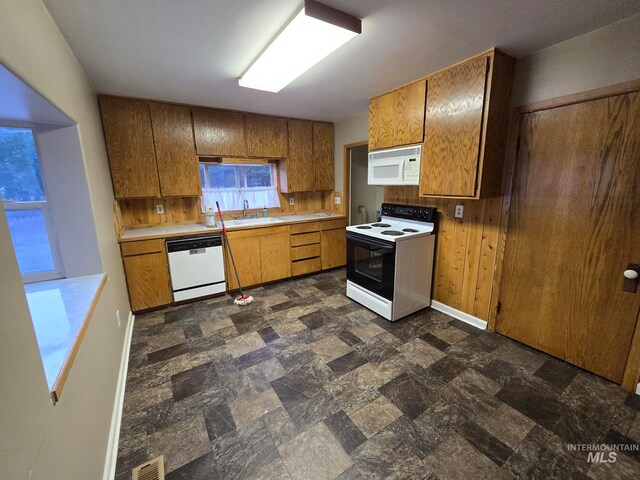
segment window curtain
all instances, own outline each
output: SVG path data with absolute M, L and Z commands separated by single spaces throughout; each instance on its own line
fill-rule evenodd
M 215 209 L 215 202 L 218 201 L 222 211 L 239 210 L 243 209 L 244 200 L 248 200 L 250 209 L 261 209 L 265 207 L 270 208 L 275 208 L 280 207 L 279 196 L 276 187 L 254 187 L 256 188 L 234 189 L 225 189 L 203 188 L 203 205 L 205 209 L 210 205 Z

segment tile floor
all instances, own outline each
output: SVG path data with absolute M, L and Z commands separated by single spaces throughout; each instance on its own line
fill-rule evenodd
M 567 443 L 622 444 L 637 446 L 640 441 L 640 397 L 623 392 L 618 386 L 499 335 L 486 333 L 429 308 L 393 324 L 346 298 L 344 269 L 250 290 L 256 301 L 245 307 L 235 307 L 229 296 L 137 316 L 131 348 L 116 479 L 130 479 L 133 466 L 164 453 L 168 480 L 229 479 L 484 479 L 523 478 L 619 479 L 640 477 L 640 451 L 619 452 L 616 463 L 588 463 L 586 452 L 569 451 Z

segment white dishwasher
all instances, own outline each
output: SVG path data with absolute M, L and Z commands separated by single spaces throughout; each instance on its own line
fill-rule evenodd
M 221 235 L 205 235 L 207 236 L 183 237 L 167 240 L 166 243 L 174 301 L 179 301 L 211 295 L 225 291 L 225 278 L 222 241 Z

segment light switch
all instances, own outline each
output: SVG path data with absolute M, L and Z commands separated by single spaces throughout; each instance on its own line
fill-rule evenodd
M 341 197 L 337 196 L 335 197 L 334 198 L 334 202 L 336 205 L 340 205 L 341 203 Z
M 294 197 L 289 197 L 289 205 L 292 206 L 294 205 L 295 201 L 294 202 Z
M 163 204 L 157 204 L 156 207 L 157 214 L 161 215 L 164 214 L 164 208 Z
M 456 205 L 455 208 L 454 217 L 457 218 L 462 219 L 463 217 L 464 205 Z

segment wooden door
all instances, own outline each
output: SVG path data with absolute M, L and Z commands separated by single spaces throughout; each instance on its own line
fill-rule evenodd
M 483 113 L 488 65 L 489 57 L 481 56 L 445 70 L 428 78 L 428 94 L 425 117 L 425 139 L 421 163 L 420 186 L 420 195 L 467 196 L 471 197 L 475 196 L 481 138 Z
M 246 114 L 245 119 L 247 142 L 247 155 L 254 157 L 277 158 L 286 158 L 288 154 L 287 139 L 287 120 L 282 118 Z
M 629 263 L 640 263 L 640 128 L 640 92 L 525 114 L 522 119 L 520 145 L 515 169 L 500 299 L 501 309 L 497 324 L 498 332 L 551 354 L 616 382 L 621 382 L 640 305 L 640 294 L 622 291 L 623 273 Z
M 315 190 L 334 190 L 335 186 L 334 179 L 334 128 L 332 123 L 313 122 L 313 163 L 315 171 Z
M 395 146 L 423 143 L 424 138 L 425 112 L 426 88 L 426 80 L 423 79 L 398 89 L 395 93 Z
M 132 311 L 135 312 L 146 309 L 167 305 L 173 302 L 173 298 L 166 255 L 165 251 L 156 253 L 146 254 L 124 257 L 123 259 L 131 306 Z
M 313 125 L 311 121 L 295 120 L 289 120 L 288 133 L 289 150 L 288 157 L 282 166 L 286 169 L 286 174 L 282 178 L 285 180 L 281 186 L 282 191 L 286 192 L 313 191 L 315 186 L 313 148 Z
M 190 108 L 184 106 L 151 102 L 150 109 L 161 195 L 165 197 L 176 196 L 201 196 L 201 188 L 198 159 L 196 154 Z
M 322 269 L 324 270 L 346 265 L 346 229 L 336 229 L 334 230 L 325 230 L 321 232 L 321 249 Z
M 228 242 L 231 246 L 234 256 L 235 262 L 243 288 L 261 283 L 261 262 L 259 233 L 256 229 L 249 231 L 244 231 L 228 232 Z M 238 285 L 231 261 L 229 256 L 228 249 L 225 244 L 225 270 L 228 290 L 238 290 Z
M 369 125 L 368 144 L 369 150 L 374 150 L 386 148 L 393 146 L 394 142 L 395 128 L 394 124 L 395 116 L 395 97 L 393 91 L 388 93 L 371 99 L 369 105 Z
M 260 247 L 261 269 L 262 282 L 264 283 L 291 277 L 291 262 L 290 233 L 288 225 L 283 227 L 265 228 L 260 235 Z
M 194 131 L 197 154 L 205 156 L 247 156 L 247 151 L 245 133 L 244 113 L 203 108 L 192 108 Z
M 100 97 L 99 102 L 115 197 L 120 198 L 153 197 L 159 197 L 160 193 L 154 148 L 150 114 L 148 103 L 144 101 L 112 97 Z

